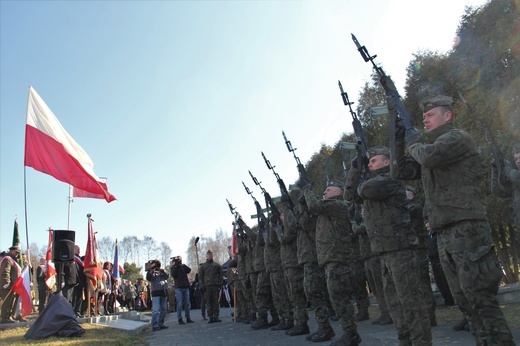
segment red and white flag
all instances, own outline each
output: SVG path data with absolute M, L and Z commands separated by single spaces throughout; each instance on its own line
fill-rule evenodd
M 56 270 L 54 264 L 52 260 L 52 250 L 53 234 L 53 230 L 49 228 L 49 236 L 48 247 L 46 252 L 45 263 L 45 282 L 48 288 L 51 289 L 53 288 L 56 281 Z
M 20 296 L 21 304 L 22 308 L 21 309 L 21 313 L 22 317 L 28 315 L 32 312 L 32 308 L 30 290 L 30 279 L 29 268 L 27 265 L 22 271 L 20 277 L 16 280 L 11 289 L 14 292 Z
M 117 199 L 108 192 L 108 188 L 105 182 L 94 174 L 92 161 L 88 155 L 65 130 L 51 110 L 30 85 L 29 90 L 27 113 L 25 148 L 25 156 L 24 165 L 52 176 L 57 179 L 79 189 L 95 195 L 101 195 L 108 203 Z
M 106 197 L 102 194 L 99 194 L 93 193 L 74 187 L 73 188 L 73 197 L 82 198 L 104 199 Z M 100 177 L 101 181 L 105 184 L 107 183 L 107 178 L 104 178 Z

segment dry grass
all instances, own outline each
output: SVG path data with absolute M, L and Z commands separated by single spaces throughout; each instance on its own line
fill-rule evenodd
M 125 332 L 116 329 L 98 325 L 86 323 L 80 325 L 87 331 L 82 337 L 69 338 L 59 337 L 51 337 L 41 340 L 27 340 L 23 338 L 29 327 L 24 327 L 0 330 L 0 336 L 1 344 L 16 345 L 52 345 L 63 346 L 86 345 L 115 345 L 127 346 L 143 344 L 144 337 L 141 335 L 134 337 L 129 335 Z

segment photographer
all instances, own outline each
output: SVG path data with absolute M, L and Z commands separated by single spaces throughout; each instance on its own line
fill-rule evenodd
M 158 260 L 151 260 L 146 263 L 145 269 L 147 270 L 146 278 L 151 284 L 152 308 L 152 319 L 151 323 L 153 331 L 157 331 L 162 329 L 166 329 L 169 327 L 164 326 L 164 322 L 166 314 L 167 282 L 169 275 L 165 270 L 161 268 L 161 262 Z
M 179 324 L 185 324 L 182 318 L 182 307 L 184 306 L 185 311 L 185 315 L 187 323 L 195 323 L 190 318 L 190 285 L 187 274 L 191 273 L 191 268 L 182 263 L 182 259 L 181 255 L 176 257 L 172 257 L 172 260 L 170 264 L 171 270 L 171 274 L 174 280 L 175 286 L 175 293 L 177 304 L 177 316 Z

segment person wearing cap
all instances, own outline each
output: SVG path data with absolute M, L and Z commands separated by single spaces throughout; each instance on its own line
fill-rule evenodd
M 21 251 L 20 246 L 13 246 L 9 248 L 9 253 L 0 260 L 0 296 L 2 303 L 0 318 L 0 323 L 15 323 L 11 316 L 14 312 L 16 299 L 19 296 L 10 289 L 21 274 L 21 268 L 17 261 Z
M 206 261 L 203 266 L 201 266 L 199 270 L 200 288 L 205 291 L 208 314 L 209 319 L 208 323 L 222 322 L 219 318 L 219 300 L 218 302 L 220 288 L 223 282 L 223 274 L 221 266 L 213 260 L 213 254 L 211 250 L 208 250 L 206 256 Z
M 506 181 L 506 184 L 500 184 L 498 180 L 498 174 L 497 163 L 493 162 L 491 164 L 492 168 L 491 191 L 494 196 L 504 198 L 512 198 L 513 204 L 514 219 L 517 232 L 516 239 L 520 239 L 520 143 L 513 145 L 512 152 L 516 167 L 515 169 L 508 160 L 504 160 L 503 165 L 502 174 Z
M 432 345 L 431 327 L 427 307 L 420 289 L 421 274 L 418 247 L 418 238 L 412 229 L 410 215 L 406 206 L 408 202 L 404 182 L 393 179 L 390 175 L 390 153 L 387 147 L 377 147 L 369 150 L 368 168 L 371 176 L 365 181 L 361 181 L 361 173 L 358 167 L 356 158 L 352 161 L 347 180 L 346 199 L 352 202 L 363 202 L 365 227 L 369 237 L 372 252 L 380 255 L 381 267 L 385 297 L 401 345 Z
M 329 181 L 321 199 L 313 191 L 309 182 L 301 173 L 299 179 L 295 184 L 302 190 L 309 212 L 317 216 L 316 227 L 316 248 L 319 265 L 324 268 L 329 296 L 333 308 L 339 318 L 344 334 L 337 340 L 330 344 L 335 346 L 342 345 L 356 346 L 362 341 L 357 329 L 352 298 L 353 291 L 352 282 L 354 273 L 350 262 L 355 261 L 353 235 L 348 212 L 348 204 L 343 198 L 344 183 L 335 180 Z M 334 336 L 333 328 L 329 330 L 318 330 L 318 334 L 312 337 L 312 341 L 316 338 L 327 340 Z
M 430 227 L 437 230 L 439 256 L 451 291 L 457 303 L 471 323 L 471 329 L 478 345 L 515 345 L 512 336 L 496 297 L 503 274 L 493 246 L 491 231 L 481 191 L 479 187 L 481 178 L 479 155 L 475 141 L 467 132 L 456 128 L 453 123 L 454 117 L 451 97 L 440 95 L 425 97 L 420 101 L 426 133 L 424 137 L 416 128 L 405 129 L 401 121 L 396 121 L 396 156 L 397 166 L 394 172 L 396 177 L 406 180 L 422 178 L 425 200 L 424 213 L 427 217 Z M 405 143 L 409 154 L 404 156 Z

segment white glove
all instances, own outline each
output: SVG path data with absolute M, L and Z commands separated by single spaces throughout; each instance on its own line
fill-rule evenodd
M 3 289 L 8 289 L 9 285 L 10 284 L 5 284 L 3 287 Z

